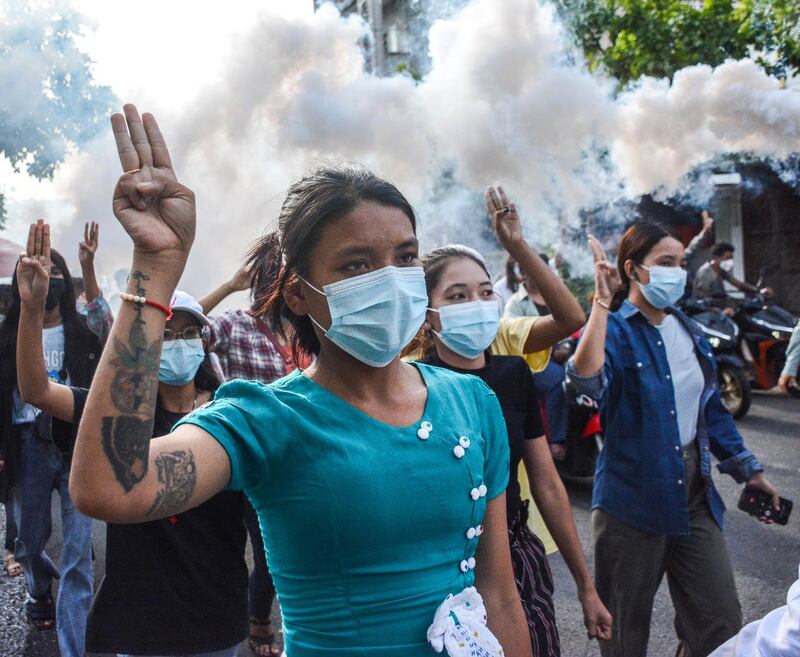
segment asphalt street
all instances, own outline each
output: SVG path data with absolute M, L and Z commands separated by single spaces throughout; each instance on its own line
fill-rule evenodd
M 729 477 L 717 475 L 716 480 L 728 509 L 726 532 L 745 622 L 760 618 L 769 611 L 784 604 L 787 589 L 797 577 L 800 557 L 800 512 L 796 510 L 787 527 L 763 525 L 735 508 L 740 489 Z M 778 488 L 782 495 L 800 503 L 800 401 L 786 398 L 758 396 L 748 416 L 738 423 L 747 445 L 766 464 L 766 475 Z M 0 581 L 0 657 L 55 657 L 59 654 L 54 632 L 40 632 L 27 626 L 22 608 L 24 597 L 24 578 L 9 579 L 3 571 Z M 573 582 L 560 555 L 554 554 L 550 560 L 556 584 L 556 604 L 564 657 L 599 656 L 596 643 L 587 641 Z M 660 590 L 654 606 L 649 657 L 673 657 L 675 650 L 672 609 L 665 584 Z M 574 514 L 583 545 L 591 564 L 590 484 L 578 481 L 567 484 Z M 94 544 L 97 555 L 95 566 L 96 582 L 100 579 L 104 565 L 104 531 L 100 523 L 96 523 Z M 49 550 L 57 562 L 62 547 L 57 497 L 53 497 L 54 530 Z M 249 657 L 250 651 L 244 646 L 239 653 L 243 657 Z
M 745 623 L 758 619 L 774 608 L 784 605 L 788 587 L 797 579 L 800 562 L 800 518 L 796 508 L 787 526 L 766 526 L 736 508 L 741 489 L 729 476 L 715 474 L 715 481 L 727 507 L 725 535 L 734 570 Z M 766 477 L 776 486 L 782 496 L 800 503 L 800 400 L 779 397 L 757 396 L 748 415 L 737 423 L 747 446 L 764 463 Z M 556 607 L 564 657 L 579 657 L 600 655 L 596 643 L 587 640 L 574 584 L 562 557 L 557 554 L 550 557 L 556 588 Z M 673 611 L 666 585 L 662 583 L 654 606 L 648 657 L 673 657 L 677 646 L 673 626 Z M 590 510 L 591 506 L 591 486 L 583 482 L 570 482 L 568 486 L 574 515 L 583 546 L 592 567 Z

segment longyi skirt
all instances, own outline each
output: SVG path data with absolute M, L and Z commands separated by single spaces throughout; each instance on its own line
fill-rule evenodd
M 547 559 L 544 545 L 527 526 L 527 503 L 517 516 L 509 533 L 512 560 L 517 586 L 525 613 L 531 637 L 534 657 L 560 657 L 560 643 L 553 601 L 554 588 L 552 575 Z

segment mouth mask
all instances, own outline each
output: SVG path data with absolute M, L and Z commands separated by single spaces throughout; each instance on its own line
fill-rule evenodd
M 326 330 L 309 314 L 312 322 L 325 333 L 325 337 L 344 351 L 360 361 L 372 367 L 381 368 L 391 363 L 414 337 L 424 321 L 428 300 L 423 268 L 419 267 L 401 267 L 389 266 L 378 270 L 326 285 L 320 290 L 301 278 L 310 288 L 326 297 L 331 317 L 331 324 Z
M 729 273 L 733 271 L 734 267 L 734 259 L 726 259 L 719 262 L 719 265 L 722 270 Z
M 429 308 L 440 315 L 442 330 L 436 334 L 445 346 L 454 352 L 466 358 L 475 358 L 485 351 L 495 339 L 499 326 L 500 320 L 499 305 L 497 300 L 451 304 L 437 309 Z
M 159 371 L 159 381 L 169 385 L 180 386 L 189 383 L 195 376 L 205 357 L 202 338 L 188 340 L 178 339 L 163 343 Z
M 646 300 L 655 308 L 664 309 L 675 304 L 684 294 L 687 281 L 687 272 L 679 267 L 669 267 L 659 266 L 647 267 L 641 264 L 641 267 L 650 273 L 650 282 L 645 285 L 637 282 Z

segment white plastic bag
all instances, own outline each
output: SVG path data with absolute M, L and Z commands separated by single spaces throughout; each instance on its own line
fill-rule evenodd
M 486 626 L 487 615 L 481 596 L 474 587 L 468 587 L 455 596 L 449 595 L 436 611 L 433 622 L 428 629 L 427 638 L 430 644 L 437 653 L 445 652 L 450 657 L 503 657 L 503 650 L 496 638 Z

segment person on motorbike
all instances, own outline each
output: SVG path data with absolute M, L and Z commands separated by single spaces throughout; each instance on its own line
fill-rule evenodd
M 713 246 L 711 252 L 711 259 L 700 267 L 695 275 L 693 285 L 693 296 L 698 299 L 702 299 L 711 305 L 718 306 L 727 316 L 732 316 L 736 309 L 730 304 L 725 286 L 726 282 L 742 292 L 753 294 L 760 293 L 768 297 L 773 295 L 772 289 L 767 287 L 761 288 L 740 280 L 733 276 L 735 248 L 731 243 L 721 242 Z
M 682 648 L 699 657 L 706 655 L 740 630 L 742 619 L 732 568 L 722 532 L 724 505 L 711 477 L 711 454 L 720 461 L 717 470 L 770 495 L 778 509 L 778 491 L 764 478 L 763 467 L 746 448 L 731 416 L 721 404 L 713 355 L 699 328 L 674 305 L 683 295 L 686 281 L 684 246 L 663 227 L 653 223 L 638 223 L 627 230 L 620 243 L 617 268 L 607 262 L 601 244 L 590 237 L 596 272 L 594 307 L 575 354 L 566 367 L 571 384 L 600 403 L 605 442 L 597 464 L 592 501 L 596 586 L 615 623 L 613 640 L 600 645 L 603 657 L 626 657 L 646 655 L 654 597 L 666 573 L 676 613 L 676 628 Z

